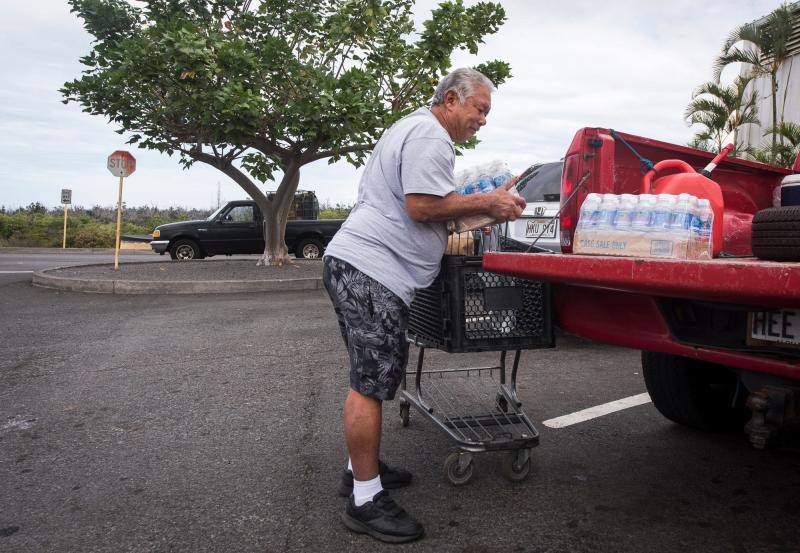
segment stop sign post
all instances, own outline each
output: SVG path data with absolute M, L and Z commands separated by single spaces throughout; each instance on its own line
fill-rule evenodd
M 107 160 L 107 169 L 114 175 L 119 177 L 119 185 L 117 211 L 116 238 L 114 270 L 118 272 L 118 264 L 120 245 L 121 209 L 122 198 L 123 178 L 130 176 L 136 169 L 136 160 L 128 151 L 117 150 L 110 155 Z

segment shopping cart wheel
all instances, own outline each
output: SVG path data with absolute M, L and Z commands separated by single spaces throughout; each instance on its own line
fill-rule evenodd
M 400 400 L 400 414 L 401 422 L 403 427 L 407 427 L 409 425 L 410 407 L 410 403 Z
M 530 475 L 532 464 L 530 454 L 530 449 L 518 449 L 520 450 L 506 452 L 502 464 L 502 475 L 512 482 L 520 482 L 526 479 Z
M 446 477 L 451 484 L 455 486 L 460 486 L 466 484 L 472 477 L 474 469 L 474 463 L 471 454 L 457 451 L 452 453 L 445 459 L 444 466 L 444 472 Z

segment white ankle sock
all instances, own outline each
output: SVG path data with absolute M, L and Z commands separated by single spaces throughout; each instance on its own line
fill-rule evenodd
M 354 479 L 353 495 L 355 506 L 359 507 L 372 500 L 374 496 L 383 490 L 381 483 L 380 475 L 368 481 L 361 481 Z
M 352 463 L 352 462 L 350 458 L 348 458 L 347 470 L 351 472 L 351 474 L 353 470 Z

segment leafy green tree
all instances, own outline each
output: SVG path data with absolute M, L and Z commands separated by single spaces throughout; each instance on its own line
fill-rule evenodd
M 777 74 L 780 68 L 789 56 L 789 41 L 792 31 L 793 21 L 796 16 L 788 4 L 783 4 L 768 15 L 764 24 L 750 23 L 740 26 L 731 33 L 723 46 L 722 51 L 714 63 L 714 78 L 718 83 L 725 67 L 733 63 L 744 63 L 750 67 L 750 75 L 756 77 L 768 76 L 771 82 L 772 128 L 777 128 L 777 96 L 779 88 Z M 772 144 L 773 150 L 778 136 L 772 132 Z M 789 94 L 787 89 L 783 95 Z
M 696 149 L 710 152 L 714 151 L 713 137 L 705 131 L 701 131 L 696 133 L 694 137 L 686 144 L 688 147 Z
M 748 149 L 738 146 L 738 132 L 741 126 L 758 123 L 757 112 L 757 97 L 754 91 L 747 92 L 747 87 L 753 77 L 740 77 L 735 78 L 734 83 L 726 87 L 714 82 L 704 83 L 695 90 L 692 96 L 692 100 L 685 110 L 684 117 L 689 125 L 701 125 L 702 129 L 695 136 L 692 146 L 711 151 L 719 152 L 727 142 L 729 136 L 734 146 L 733 155 L 740 155 Z
M 778 141 L 773 145 L 769 142 L 764 144 L 756 151 L 754 156 L 756 160 L 763 162 L 788 168 L 792 166 L 800 150 L 800 124 L 789 122 L 783 122 L 776 128 L 769 128 L 764 132 L 764 136 L 774 134 L 778 137 Z
M 263 0 L 251 10 L 249 0 L 144 0 L 140 9 L 123 0 L 68 0 L 94 39 L 92 51 L 80 60 L 86 67 L 81 77 L 63 85 L 64 102 L 77 102 L 90 114 L 102 115 L 132 135 L 129 142 L 178 157 L 186 168 L 199 161 L 217 168 L 241 186 L 256 202 L 265 216 L 266 250 L 259 263 L 280 264 L 289 259 L 283 238 L 288 211 L 299 182 L 301 166 L 327 157 L 330 163 L 343 159 L 356 166 L 362 165 L 384 129 L 431 98 L 436 81 L 451 67 L 451 53 L 458 48 L 476 54 L 485 36 L 497 32 L 506 15 L 499 3 L 482 2 L 466 8 L 461 0 L 445 1 L 434 10 L 420 32 L 415 32 L 412 17 L 413 0 Z M 498 85 L 511 75 L 509 66 L 500 60 L 476 66 Z M 256 184 L 272 180 L 277 172 L 283 173 L 274 198 L 270 201 Z
M 42 214 L 46 214 L 47 210 L 46 206 L 38 202 L 33 202 L 25 208 L 27 212 Z

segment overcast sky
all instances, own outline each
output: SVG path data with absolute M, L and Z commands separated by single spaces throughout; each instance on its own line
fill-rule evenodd
M 479 134 L 482 144 L 457 160 L 457 170 L 480 162 L 503 159 L 517 174 L 533 163 L 561 159 L 576 130 L 586 126 L 602 126 L 671 142 L 686 143 L 693 134 L 681 117 L 694 87 L 711 78 L 711 65 L 728 33 L 738 25 L 762 17 L 780 5 L 777 0 L 659 0 L 606 0 L 566 0 L 559 2 L 532 0 L 501 0 L 509 17 L 498 33 L 490 37 L 477 57 L 455 54 L 453 66 L 472 65 L 495 57 L 510 62 L 514 77 L 496 92 L 487 125 Z M 104 119 L 83 114 L 76 105 L 63 106 L 57 89 L 80 74 L 79 57 L 90 51 L 90 38 L 63 0 L 4 0 L 3 17 L 0 21 L 0 65 L 4 74 L 0 82 L 0 205 L 8 207 L 26 206 L 32 202 L 58 206 L 62 187 L 73 189 L 73 204 L 111 206 L 116 203 L 117 181 L 106 169 L 106 157 L 116 149 L 129 149 L 137 159 L 137 172 L 125 181 L 124 200 L 129 206 L 145 205 L 208 208 L 216 205 L 219 188 L 223 201 L 247 197 L 243 191 L 220 172 L 200 164 L 185 172 L 172 157 L 130 147 Z M 350 204 L 355 200 L 360 172 L 344 163 L 331 166 L 321 160 L 302 169 L 300 188 L 315 190 L 321 201 Z M 437 2 L 417 0 L 416 17 L 423 18 Z

